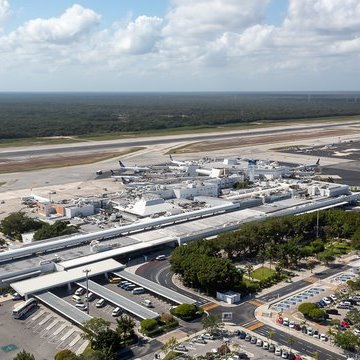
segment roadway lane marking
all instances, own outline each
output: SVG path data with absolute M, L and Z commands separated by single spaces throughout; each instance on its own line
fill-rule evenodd
M 202 306 L 203 310 L 205 311 L 209 311 L 216 308 L 220 306 L 219 304 L 213 303 L 209 303 L 209 304 Z
M 253 331 L 264 326 L 264 323 L 258 321 L 257 323 L 256 321 L 256 323 L 252 325 L 246 326 L 246 330 L 247 329 L 251 331 Z

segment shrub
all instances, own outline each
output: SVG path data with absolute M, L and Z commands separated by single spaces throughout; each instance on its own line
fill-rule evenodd
M 176 307 L 174 311 L 175 315 L 181 318 L 182 319 L 192 319 L 196 317 L 197 308 L 195 305 L 187 304 L 181 304 Z
M 166 324 L 170 323 L 174 321 L 174 317 L 170 314 L 167 313 L 163 313 L 160 318 L 160 321 Z
M 313 303 L 306 302 L 299 305 L 298 309 L 303 315 L 307 317 L 312 310 L 317 309 L 316 305 Z
M 308 314 L 308 317 L 312 319 L 317 321 L 322 320 L 324 320 L 326 317 L 326 312 L 322 309 L 316 308 L 311 310 L 310 310 Z
M 153 330 L 157 327 L 158 323 L 155 319 L 143 319 L 140 324 L 142 333 L 143 332 L 148 332 Z
M 75 354 L 71 351 L 67 349 L 61 351 L 56 354 L 54 359 L 57 360 L 69 360 L 74 358 L 75 356 Z

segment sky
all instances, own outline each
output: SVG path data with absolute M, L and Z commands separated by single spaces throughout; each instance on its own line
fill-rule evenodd
M 360 0 L 354 0 L 74 0 L 0 0 L 0 91 L 95 91 L 147 92 L 158 91 L 359 91 L 360 80 Z

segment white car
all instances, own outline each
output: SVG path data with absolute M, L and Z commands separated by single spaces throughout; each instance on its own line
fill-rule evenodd
M 289 328 L 294 328 L 295 326 L 295 321 L 291 320 L 290 322 L 289 320 Z
M 335 294 L 331 294 L 329 297 L 334 301 L 338 300 L 337 299 L 337 296 Z
M 289 319 L 285 317 L 284 319 L 283 317 L 283 321 L 282 325 L 287 326 L 289 326 Z
M 283 350 L 282 353 L 282 357 L 283 359 L 287 359 L 289 355 L 288 351 L 287 350 Z
M 280 347 L 276 347 L 274 354 L 277 356 L 281 356 L 282 354 L 282 349 Z
M 313 336 L 313 330 L 310 326 L 307 330 L 307 335 L 312 336 Z
M 80 287 L 75 291 L 75 295 L 80 296 L 84 294 L 85 293 L 85 289 L 81 287 Z
M 331 300 L 329 298 L 325 297 L 321 299 L 323 300 L 322 301 L 327 305 L 330 305 L 331 304 Z
M 353 331 L 354 334 L 358 336 L 360 336 L 360 329 L 354 328 Z
M 269 348 L 269 344 L 266 340 L 263 344 L 263 346 L 262 346 L 264 350 L 268 350 Z
M 320 340 L 323 341 L 327 341 L 327 336 L 323 333 L 321 334 L 320 335 Z
M 76 306 L 74 307 L 76 307 L 81 310 L 85 311 L 87 310 L 87 306 L 83 303 L 78 303 L 74 305 Z
M 261 347 L 263 346 L 263 341 L 261 339 L 257 339 L 256 346 Z

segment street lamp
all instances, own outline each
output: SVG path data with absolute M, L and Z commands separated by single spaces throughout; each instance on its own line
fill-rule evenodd
M 89 269 L 84 269 L 83 271 L 86 275 L 86 296 L 87 314 L 89 314 L 89 299 L 88 292 L 89 294 L 88 287 L 88 275 L 90 271 L 91 273 L 91 270 Z

